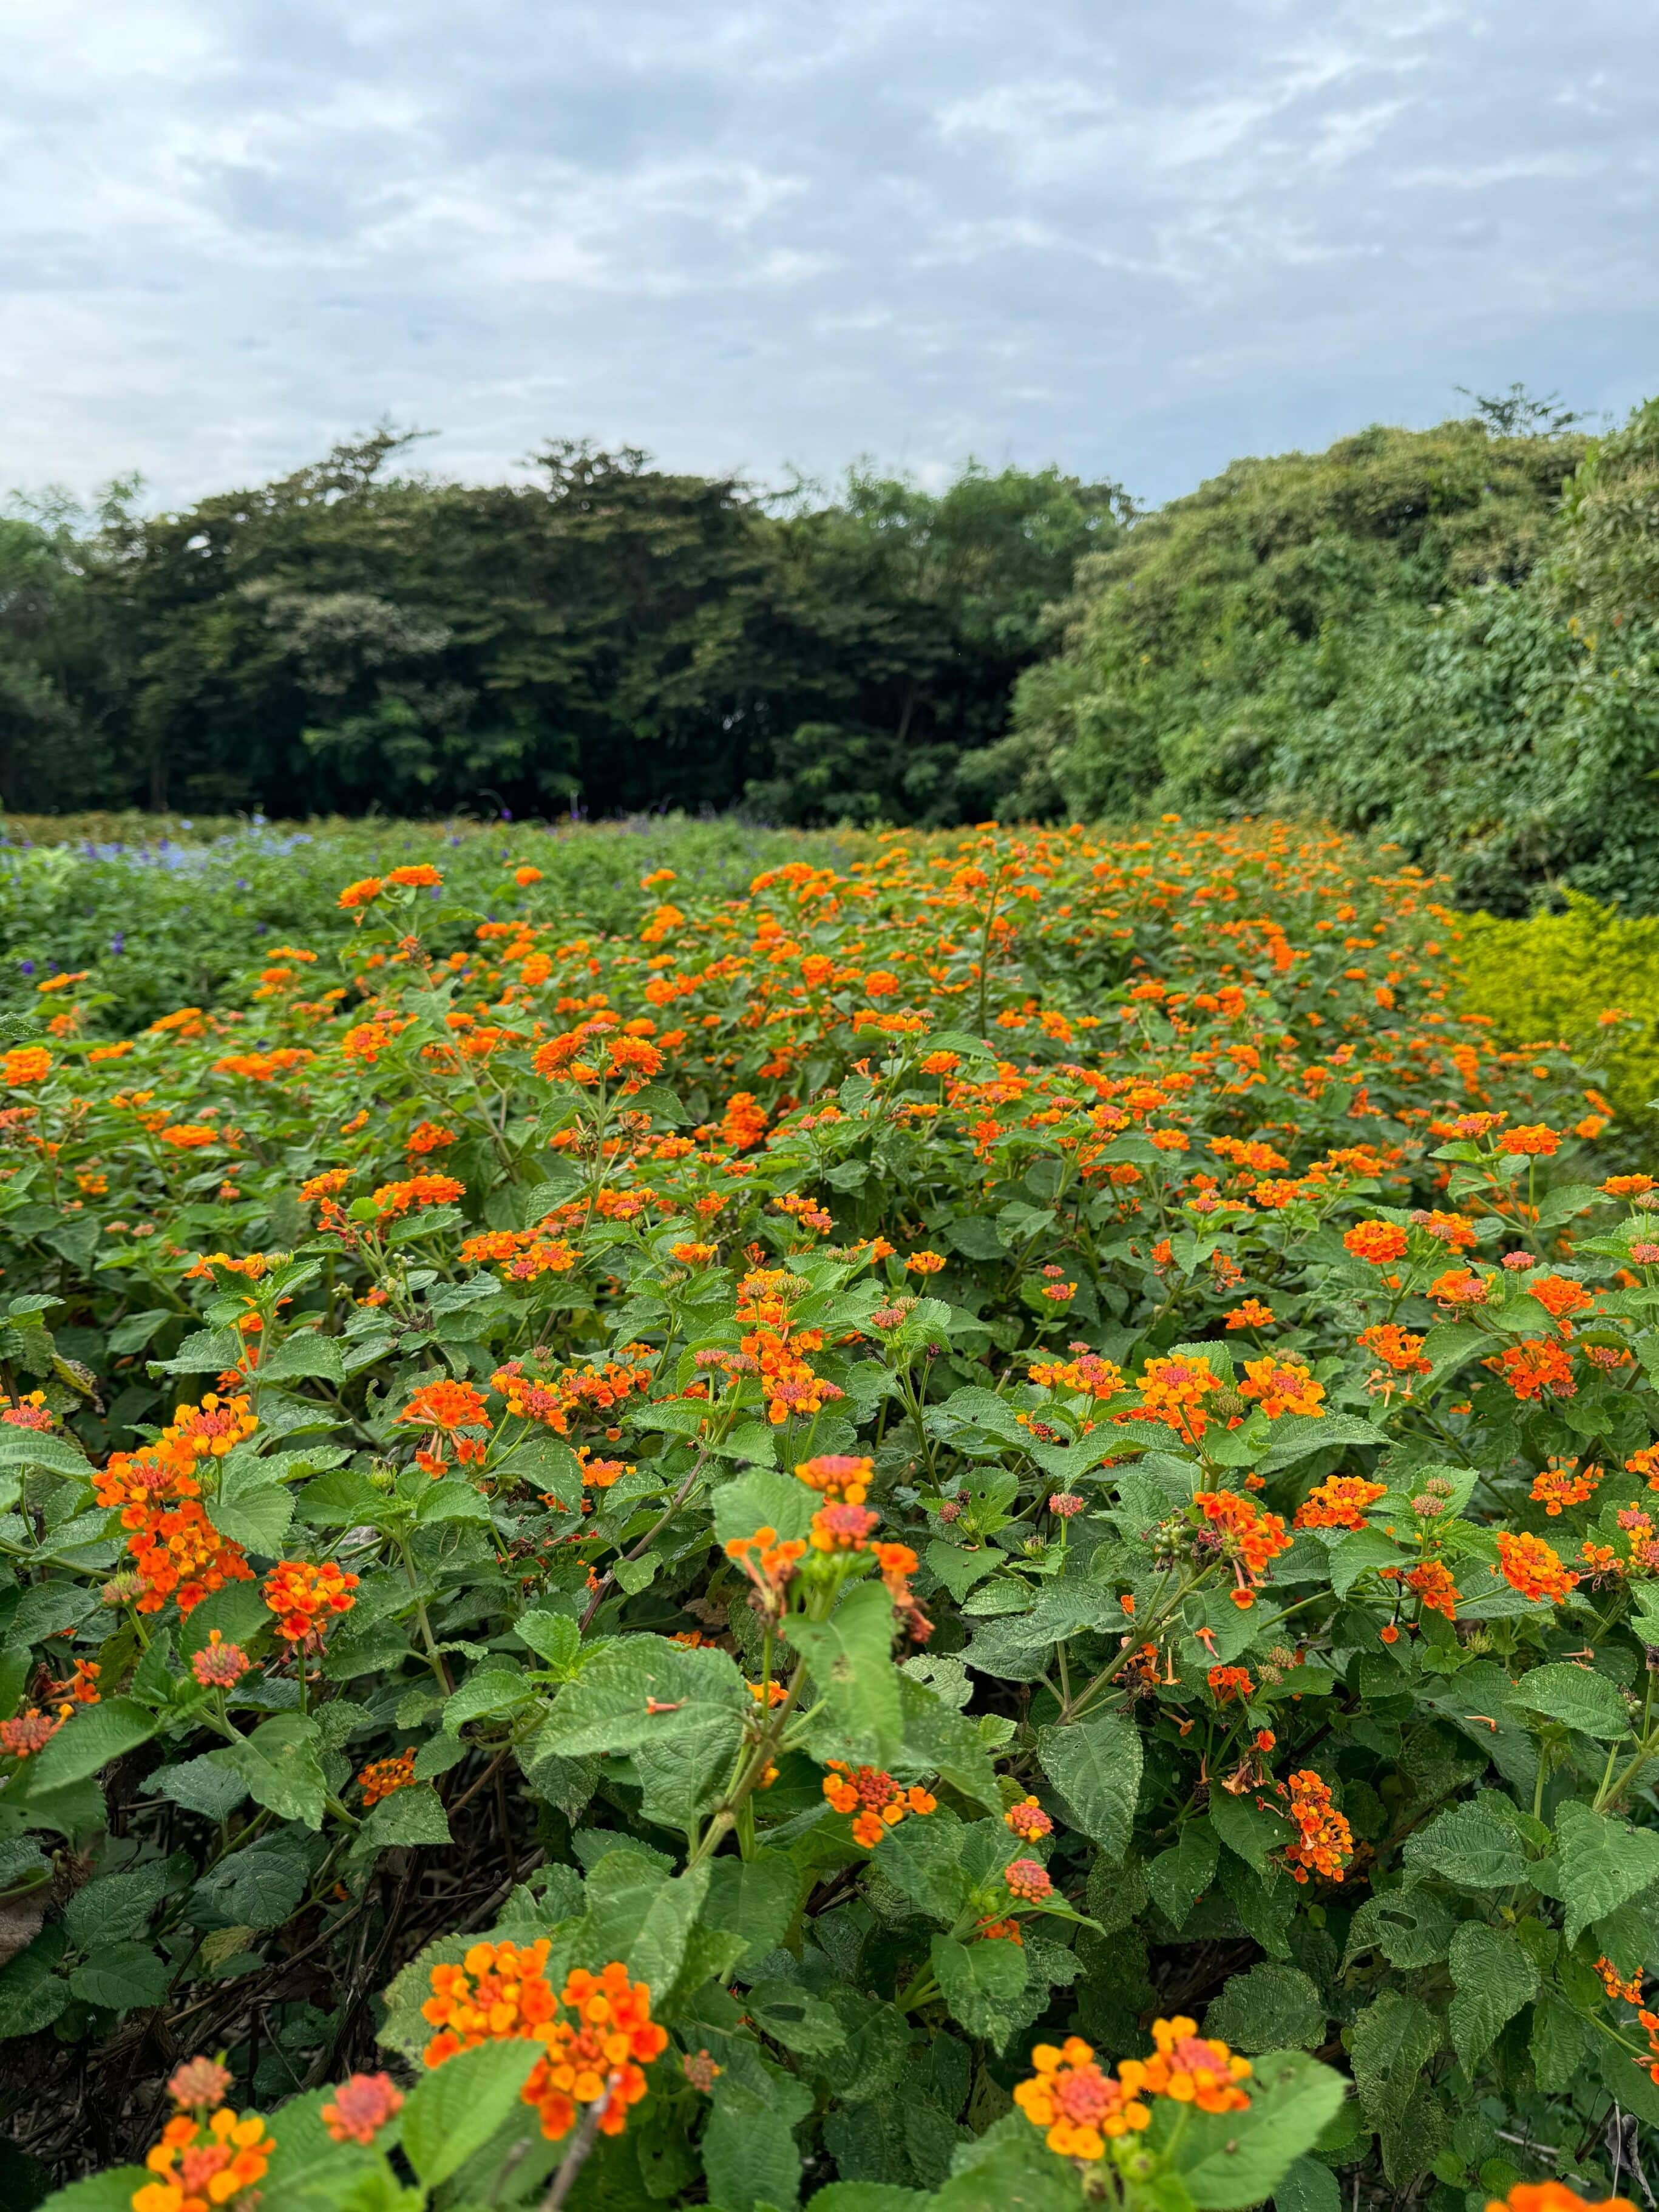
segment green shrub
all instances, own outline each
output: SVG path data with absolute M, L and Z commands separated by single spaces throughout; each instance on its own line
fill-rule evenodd
M 1491 1020 L 1504 1041 L 1516 1048 L 1545 1039 L 1565 1046 L 1605 1091 L 1621 1121 L 1650 1138 L 1659 1099 L 1659 917 L 1627 917 L 1582 895 L 1567 893 L 1563 910 L 1516 921 L 1479 914 L 1463 923 L 1464 1004 Z

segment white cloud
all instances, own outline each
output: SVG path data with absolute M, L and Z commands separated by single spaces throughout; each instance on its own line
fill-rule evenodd
M 1456 404 L 1454 385 L 1556 384 L 1578 405 L 1624 407 L 1653 375 L 1651 82 L 1659 24 L 1623 0 L 1582 0 L 1566 54 L 1555 21 L 1488 0 L 1336 0 L 1314 15 L 1303 0 L 11 0 L 0 106 L 0 277 L 8 315 L 0 385 L 9 476 L 78 484 L 137 465 L 169 501 L 291 465 L 388 413 L 446 430 L 427 459 L 470 474 L 506 469 L 547 435 L 643 442 L 674 465 L 833 471 L 860 451 L 937 477 L 966 451 L 1119 475 L 1151 496 L 1182 488 L 1239 451 L 1323 441 L 1378 415 L 1423 421 Z

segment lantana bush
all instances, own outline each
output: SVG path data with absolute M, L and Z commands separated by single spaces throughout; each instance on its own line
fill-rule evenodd
M 1644 2130 L 1658 2121 L 1659 1182 L 1597 1160 L 1608 1108 L 1559 1050 L 1509 1053 L 1457 1013 L 1456 927 L 1429 879 L 1303 829 L 1154 830 L 887 836 L 835 866 L 812 845 L 727 897 L 651 872 L 626 930 L 573 934 L 532 864 L 507 866 L 485 913 L 459 906 L 425 860 L 343 884 L 332 928 L 269 951 L 224 1006 L 183 1006 L 126 1040 L 93 1035 L 72 975 L 2 1045 L 0 1353 L 0 2196 L 74 2212 L 478 2212 L 515 2206 L 862 2212 L 1428 2206 L 1541 2211 L 1647 2188 Z

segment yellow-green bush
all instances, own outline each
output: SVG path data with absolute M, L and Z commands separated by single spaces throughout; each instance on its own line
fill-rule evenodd
M 1624 1124 L 1655 1123 L 1654 1102 L 1659 1101 L 1659 917 L 1627 917 L 1583 896 L 1568 893 L 1565 910 L 1512 921 L 1480 914 L 1464 926 L 1465 1009 L 1490 1018 L 1498 1033 L 1514 1046 L 1549 1039 L 1563 1041 L 1605 1084 L 1607 1095 Z

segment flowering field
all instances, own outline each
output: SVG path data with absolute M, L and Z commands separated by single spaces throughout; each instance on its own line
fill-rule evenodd
M 889 2212 L 1118 2204 L 1161 2212 L 1566 2204 L 1630 2184 L 1659 2107 L 1659 1838 L 1650 1645 L 1659 1645 L 1658 1184 L 1597 1163 L 1607 1109 L 1559 1054 L 1506 1054 L 1455 1013 L 1450 920 L 1419 875 L 1377 875 L 1343 842 L 1268 825 L 1201 830 L 1110 839 L 1079 831 L 872 840 L 839 872 L 810 844 L 734 896 L 654 870 L 612 933 L 574 931 L 549 873 L 512 854 L 479 911 L 427 858 L 342 886 L 328 927 L 258 953 L 246 981 L 117 1041 L 100 1035 L 70 970 L 5 1039 L 0 1554 L 0 2198 L 82 2212 L 477 2212 L 519 2205 Z

